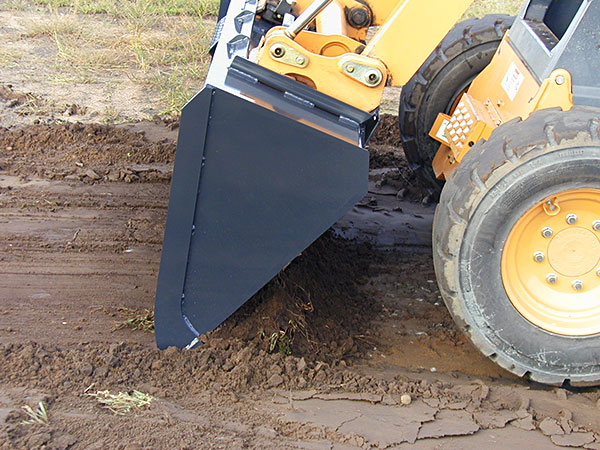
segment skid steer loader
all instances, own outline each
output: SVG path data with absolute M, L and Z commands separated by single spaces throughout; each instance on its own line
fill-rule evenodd
M 367 143 L 378 122 L 378 110 L 385 85 L 402 86 L 399 116 L 403 144 L 409 162 L 441 193 L 434 220 L 433 252 L 438 284 L 446 304 L 460 328 L 484 354 L 509 371 L 546 384 L 590 385 L 600 381 L 600 0 L 529 0 L 515 18 L 499 15 L 457 23 L 472 0 L 223 0 L 212 49 L 213 57 L 204 88 L 183 108 L 155 306 L 157 346 L 192 347 L 200 343 L 199 336 L 219 325 L 367 193 L 368 163 Z

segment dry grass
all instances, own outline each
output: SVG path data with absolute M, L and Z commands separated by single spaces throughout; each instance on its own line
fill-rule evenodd
M 71 12 L 52 11 L 44 20 L 31 24 L 26 36 L 32 38 L 46 38 L 52 41 L 56 49 L 55 66 L 56 72 L 51 81 L 61 83 L 90 83 L 106 73 L 116 73 L 160 94 L 162 114 L 176 114 L 201 85 L 208 68 L 209 59 L 207 51 L 212 35 L 213 22 L 209 20 L 208 26 L 200 16 L 178 15 L 160 16 L 152 10 L 146 13 L 133 7 L 119 19 L 110 21 L 102 16 L 89 16 L 78 14 L 73 7 Z M 0 64 L 5 60 L 0 53 Z
M 519 11 L 524 3 L 524 0 L 475 0 L 470 8 L 465 15 L 465 18 L 474 17 L 481 17 L 487 14 L 502 13 L 516 15 Z
M 42 5 L 53 9 L 62 8 L 69 8 L 79 13 L 86 14 L 106 14 L 117 17 L 134 17 L 146 19 L 151 16 L 178 15 L 198 16 L 215 15 L 218 13 L 219 2 L 216 0 L 25 0 L 17 3 L 28 3 L 32 5 Z
M 75 16 L 71 15 L 62 15 L 54 13 L 52 16 L 42 21 L 32 24 L 26 36 L 29 37 L 33 37 L 46 36 L 54 38 L 57 36 L 66 36 L 81 37 L 83 32 L 83 28 Z
M 10 48 L 0 48 L 0 67 L 16 67 L 23 56 L 22 52 L 9 47 Z
M 98 391 L 95 393 L 90 393 L 84 394 L 94 398 L 104 407 L 108 409 L 115 414 L 120 415 L 124 415 L 136 409 L 139 409 L 150 406 L 153 400 L 153 397 L 140 391 L 134 390 L 130 393 L 119 392 L 118 394 L 112 394 L 107 390 L 103 391 Z

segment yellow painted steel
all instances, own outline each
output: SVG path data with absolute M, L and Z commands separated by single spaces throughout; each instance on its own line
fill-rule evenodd
M 470 96 L 482 102 L 488 103 L 488 107 L 497 117 L 500 122 L 506 122 L 518 116 L 525 120 L 534 110 L 557 106 L 567 110 L 573 107 L 571 77 L 568 71 L 560 69 L 556 70 L 545 80 L 540 85 L 510 44 L 510 34 L 506 34 L 491 62 L 475 79 L 468 90 Z M 565 78 L 559 85 L 556 80 L 560 80 L 561 76 Z M 491 90 L 490 86 L 497 87 Z
M 263 46 L 260 50 L 258 56 L 258 64 L 269 69 L 292 78 L 317 90 L 340 100 L 364 111 L 372 111 L 379 106 L 386 82 L 387 72 L 386 66 L 379 60 L 362 56 L 351 51 L 361 44 L 344 36 L 325 36 L 306 31 L 300 32 L 295 40 L 290 39 L 285 32 L 285 27 L 274 27 L 268 32 Z M 382 77 L 381 81 L 374 86 L 368 86 L 343 70 L 348 64 L 352 64 L 356 67 L 367 67 L 378 71 Z M 295 58 L 301 58 L 302 64 L 277 55 L 272 50 L 280 45 L 289 52 L 294 52 Z M 350 48 L 349 52 L 342 52 L 346 48 Z
M 273 27 L 267 34 L 257 53 L 256 62 L 260 65 L 276 72 L 293 78 L 324 93 L 365 111 L 374 111 L 380 104 L 385 84 L 402 85 L 409 80 L 468 7 L 474 0 L 455 0 L 451 3 L 444 0 L 385 0 L 366 3 L 355 0 L 334 0 L 314 21 L 316 32 L 302 31 L 295 40 L 284 34 L 285 27 Z M 365 46 L 362 41 L 366 38 L 367 27 L 355 28 L 348 24 L 346 12 L 350 7 L 369 7 L 372 18 L 372 25 L 381 25 L 379 30 Z M 310 0 L 298 0 L 293 10 L 297 15 L 310 5 Z M 364 82 L 362 74 L 377 81 L 373 83 Z M 423 11 L 427 11 L 427 24 L 422 24 Z M 287 56 L 281 56 L 281 49 L 289 49 Z M 273 45 L 278 45 L 279 49 L 275 53 Z M 357 71 L 346 70 L 349 66 Z
M 361 43 L 342 35 L 330 36 L 313 32 L 303 31 L 299 33 L 294 41 L 309 52 L 318 55 L 330 57 L 340 56 L 346 53 L 355 53 L 362 45 Z
M 434 160 L 434 171 L 439 178 L 446 178 L 459 163 L 472 146 L 481 139 L 487 140 L 495 128 L 516 117 L 527 118 L 533 111 L 553 107 L 559 107 L 566 111 L 573 107 L 571 74 L 563 69 L 556 69 L 540 84 L 512 48 L 507 34 L 503 40 L 490 64 L 477 76 L 450 116 L 440 115 L 429 135 L 442 144 Z
M 363 55 L 383 60 L 387 66 L 390 73 L 392 86 L 401 86 L 406 84 L 454 25 L 461 17 L 471 4 L 473 0 L 399 0 L 377 32 L 370 40 L 362 53 Z
M 594 222 L 600 219 L 600 189 L 575 189 L 561 192 L 549 197 L 529 210 L 519 219 L 510 232 L 502 251 L 501 266 L 502 281 L 508 297 L 518 312 L 530 322 L 547 331 L 567 336 L 584 336 L 600 333 L 600 242 L 600 232 L 594 228 Z M 566 218 L 573 213 L 577 220 L 570 225 Z M 548 201 L 552 202 L 553 210 L 548 207 Z

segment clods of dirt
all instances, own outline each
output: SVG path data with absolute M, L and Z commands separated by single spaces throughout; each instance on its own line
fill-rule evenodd
M 340 361 L 351 356 L 356 358 L 367 345 L 363 337 L 369 323 L 380 311 L 380 306 L 362 294 L 358 288 L 367 278 L 370 263 L 366 256 L 370 252 L 368 244 L 354 245 L 327 233 L 310 246 L 274 279 L 215 331 L 211 333 L 211 337 L 235 338 L 248 342 L 256 342 L 260 348 L 286 356 L 291 354 L 303 357 L 310 361 L 319 360 L 331 363 Z M 345 313 L 340 314 L 341 307 Z
M 103 179 L 110 181 L 137 181 L 149 174 L 156 174 L 149 179 L 170 179 L 170 168 L 161 166 L 170 165 L 174 159 L 175 143 L 167 139 L 157 142 L 151 142 L 143 134 L 112 126 L 96 124 L 64 123 L 60 124 L 41 124 L 34 126 L 15 129 L 0 129 L 0 155 L 3 168 L 10 173 L 22 175 L 34 174 L 50 178 L 62 178 L 95 182 Z
M 401 148 L 402 144 L 401 143 L 400 133 L 398 125 L 398 117 L 390 114 L 382 114 L 380 117 L 380 121 L 378 126 L 370 141 L 370 145 L 385 145 L 397 148 Z

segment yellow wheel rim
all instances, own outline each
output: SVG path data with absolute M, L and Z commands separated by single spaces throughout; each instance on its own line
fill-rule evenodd
M 600 189 L 574 189 L 551 196 L 528 210 L 517 222 L 509 234 L 502 253 L 501 266 L 502 281 L 508 297 L 518 312 L 530 322 L 547 331 L 563 335 L 582 336 L 600 333 Z

